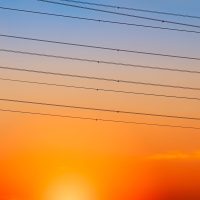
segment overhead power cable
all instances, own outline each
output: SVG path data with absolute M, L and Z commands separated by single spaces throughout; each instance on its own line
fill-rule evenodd
M 76 46 L 86 48 L 98 49 L 111 51 L 122 52 L 128 53 L 141 54 L 145 55 L 158 56 L 174 58 L 184 59 L 193 60 L 200 60 L 200 57 L 194 57 L 184 56 L 174 55 L 158 53 L 150 52 L 141 51 L 133 50 L 112 48 L 112 47 L 99 46 L 84 44 L 72 43 L 68 42 L 64 42 L 52 40 L 40 39 L 39 38 L 25 37 L 15 35 L 1 34 L 0 33 L 0 37 L 3 37 L 16 39 L 32 41 L 48 43 L 55 44 L 63 45 Z
M 171 28 L 167 27 L 155 26 L 140 24 L 132 23 L 117 21 L 106 20 L 94 18 L 90 18 L 84 17 L 75 16 L 59 14 L 52 13 L 46 12 L 37 11 L 21 9 L 5 7 L 0 6 L 0 9 L 12 11 L 14 11 L 26 13 L 35 14 L 51 16 L 56 17 L 68 18 L 80 20 L 91 21 L 101 23 L 115 24 L 119 25 L 123 25 L 139 27 L 146 28 L 158 29 L 162 30 L 175 31 L 181 32 L 192 33 L 200 34 L 200 31 L 191 30 L 185 29 Z
M 88 5 L 92 6 L 96 6 L 110 8 L 121 10 L 134 11 L 150 13 L 165 15 L 169 15 L 179 17 L 192 18 L 196 19 L 200 19 L 200 16 L 196 16 L 192 15 L 184 14 L 177 13 L 167 12 L 152 10 L 143 9 L 130 7 L 126 7 L 117 5 L 106 4 L 96 3 L 84 1 L 68 0 L 61 0 L 59 1 L 63 1 L 75 3 Z
M 185 120 L 195 120 L 199 121 L 200 119 L 200 118 L 196 117 L 181 116 L 175 115 L 169 115 L 159 114 L 147 113 L 131 111 L 124 111 L 120 110 L 106 109 L 91 107 L 86 107 L 70 105 L 58 104 L 49 103 L 41 102 L 28 101 L 22 100 L 12 99 L 0 98 L 0 101 L 9 102 L 17 103 L 28 104 L 38 105 L 45 106 L 58 107 L 74 109 L 84 110 L 97 111 L 102 112 L 106 112 L 120 114 L 137 115 L 148 116 L 164 118 L 182 119 Z
M 71 57 L 63 56 L 48 54 L 35 53 L 35 52 L 20 51 L 8 49 L 0 49 L 0 52 L 4 52 L 11 53 L 27 55 L 34 56 L 47 57 L 51 58 L 60 59 L 70 60 L 84 62 L 94 63 L 101 64 L 113 65 L 127 67 L 139 68 L 155 70 L 161 70 L 174 72 L 189 73 L 196 74 L 200 74 L 200 71 L 187 70 L 183 69 L 173 68 L 165 68 L 153 66 L 141 65 L 125 63 L 113 62 L 101 60 L 88 59 L 84 58 Z
M 45 116 L 52 117 L 67 118 L 74 119 L 87 120 L 94 121 L 99 122 L 97 121 L 108 122 L 116 123 L 129 124 L 143 125 L 147 126 L 164 127 L 175 128 L 190 129 L 199 130 L 200 128 L 200 127 L 184 126 L 172 125 L 162 124 L 150 123 L 136 122 L 132 121 L 114 120 L 108 119 L 94 118 L 86 117 L 76 116 L 66 115 L 50 114 L 46 113 L 32 112 L 16 110 L 4 109 L 0 109 L 0 111 L 5 112 L 14 113 L 25 114 L 34 115 Z
M 200 98 L 194 97 L 177 96 L 171 95 L 157 94 L 151 93 L 135 92 L 131 91 L 117 90 L 111 89 L 97 88 L 93 87 L 77 86 L 73 85 L 59 84 L 43 82 L 33 81 L 22 80 L 7 78 L 1 78 L 0 76 L 0 80 L 5 81 L 17 82 L 22 83 L 34 84 L 39 85 L 52 86 L 68 88 L 76 89 L 91 90 L 89 91 L 106 92 L 119 93 L 126 94 L 150 96 L 158 97 L 171 98 L 180 99 L 189 100 L 193 100 L 200 101 Z
M 196 28 L 200 28 L 200 26 L 198 25 L 191 24 L 178 22 L 174 21 L 172 21 L 161 19 L 154 18 L 142 16 L 140 15 L 136 15 L 124 13 L 119 12 L 111 11 L 95 8 L 83 6 L 77 5 L 66 3 L 62 3 L 53 1 L 45 0 L 36 0 L 41 2 L 48 3 L 58 5 L 66 6 L 75 8 L 89 10 L 99 12 L 112 14 L 117 15 L 129 17 L 135 18 L 142 19 L 150 21 L 152 21 L 164 23 L 176 25 L 186 26 Z
M 100 77 L 91 76 L 79 75 L 73 74 L 61 73 L 37 70 L 26 69 L 24 68 L 20 68 L 4 67 L 0 66 L 0 69 L 4 69 L 18 71 L 29 72 L 43 74 L 53 75 L 60 76 L 76 78 L 85 79 L 93 80 L 104 81 L 118 83 L 134 84 L 141 85 L 151 86 L 160 87 L 173 88 L 178 89 L 193 90 L 200 91 L 200 88 L 189 87 L 183 86 L 172 85 L 168 85 L 153 83 L 144 82 L 134 81 L 125 80 L 115 79 Z

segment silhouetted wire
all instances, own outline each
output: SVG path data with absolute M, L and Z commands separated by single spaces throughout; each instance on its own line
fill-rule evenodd
M 167 12 L 152 10 L 143 9 L 130 7 L 126 7 L 117 5 L 104 4 L 100 3 L 96 3 L 84 1 L 68 0 L 59 0 L 61 1 L 65 1 L 75 3 L 88 5 L 104 7 L 117 9 L 120 10 L 120 9 L 123 10 L 134 11 L 150 13 L 165 15 L 169 15 L 179 17 L 184 17 L 189 18 L 200 19 L 200 16 L 198 16 L 183 14 L 177 13 Z
M 175 128 L 190 129 L 199 130 L 200 128 L 200 127 L 185 126 L 171 125 L 164 124 L 148 123 L 138 122 L 130 121 L 116 120 L 108 119 L 94 118 L 86 117 L 76 116 L 66 115 L 52 114 L 36 112 L 23 111 L 17 110 L 4 109 L 0 109 L 0 111 L 5 112 L 15 113 L 24 114 L 36 115 L 43 116 L 53 117 L 66 118 L 76 119 L 85 120 L 95 121 L 98 122 L 98 121 L 105 122 L 119 123 L 126 124 L 146 125 L 147 126 L 164 127 Z
M 200 58 L 196 57 L 181 56 L 177 55 L 164 54 L 151 52 L 140 51 L 124 49 L 118 49 L 110 47 L 100 46 L 91 45 L 85 44 L 81 44 L 75 43 L 65 42 L 50 40 L 35 38 L 29 37 L 25 37 L 13 35 L 4 34 L 0 34 L 0 37 L 12 38 L 16 39 L 32 41 L 48 43 L 63 45 L 76 46 L 86 48 L 98 49 L 111 51 L 122 52 L 128 53 L 141 54 L 145 55 L 158 56 L 174 58 L 184 59 L 195 60 L 200 60 Z
M 158 97 L 171 98 L 182 99 L 189 100 L 193 100 L 200 101 L 200 98 L 194 97 L 177 96 L 171 95 L 158 94 L 150 93 L 136 92 L 130 91 L 118 90 L 110 89 L 98 88 L 90 87 L 78 86 L 62 84 L 49 83 L 45 82 L 32 81 L 22 80 L 6 78 L 1 78 L 0 76 L 0 80 L 5 81 L 17 82 L 22 83 L 34 84 L 39 85 L 52 86 L 68 88 L 77 89 L 90 90 L 100 92 L 108 92 L 117 93 L 138 95 L 151 96 Z
M 99 60 L 90 59 L 82 58 L 73 57 L 63 56 L 48 54 L 44 54 L 32 52 L 23 51 L 19 51 L 7 49 L 0 49 L 1 52 L 13 53 L 17 54 L 21 54 L 35 56 L 48 57 L 58 59 L 63 59 L 77 61 L 83 62 L 87 62 L 101 64 L 113 65 L 127 67 L 139 68 L 155 70 L 162 70 L 167 71 L 178 72 L 187 73 L 200 74 L 200 71 L 187 70 L 183 69 L 171 68 L 164 68 L 152 66 L 142 65 L 131 64 L 125 63 L 114 62 Z
M 91 21 L 101 23 L 105 23 L 114 24 L 123 25 L 139 27 L 146 28 L 158 29 L 162 30 L 175 31 L 181 32 L 192 33 L 200 34 L 200 31 L 191 30 L 185 29 L 172 28 L 157 26 L 146 25 L 142 24 L 138 24 L 125 22 L 115 21 L 99 19 L 83 17 L 67 15 L 51 13 L 47 12 L 35 11 L 31 10 L 19 9 L 15 8 L 1 7 L 0 5 L 0 9 L 2 9 L 12 11 L 16 11 L 26 13 L 36 14 L 43 15 L 51 16 L 56 17 L 68 18 L 80 20 Z
M 181 116 L 175 115 L 169 115 L 159 114 L 147 113 L 131 111 L 125 111 L 119 110 L 107 109 L 92 107 L 86 107 L 70 105 L 58 104 L 49 103 L 41 102 L 27 101 L 23 100 L 11 99 L 4 98 L 0 98 L 0 101 L 8 102 L 19 103 L 26 104 L 30 104 L 44 106 L 58 107 L 74 109 L 86 110 L 102 112 L 106 112 L 119 114 L 136 115 L 149 116 L 153 117 L 168 118 L 180 119 L 187 120 L 195 120 L 199 121 L 200 119 L 200 118 L 196 117 Z
M 154 18 L 142 16 L 130 14 L 124 13 L 119 12 L 111 11 L 100 9 L 89 7 L 76 5 L 72 4 L 56 2 L 55 1 L 43 0 L 36 0 L 41 2 L 48 3 L 58 5 L 66 6 L 71 7 L 82 9 L 94 11 L 99 12 L 112 14 L 117 15 L 129 17 L 135 18 L 142 19 L 150 21 L 154 21 L 158 22 L 171 24 L 185 26 L 196 28 L 200 28 L 200 26 L 198 25 L 191 24 L 178 22 L 174 21 L 172 21 L 161 19 Z
M 79 75 L 73 74 L 61 73 L 37 70 L 33 70 L 25 68 L 18 68 L 6 67 L 0 66 L 0 69 L 5 69 L 17 71 L 29 72 L 43 74 L 54 75 L 59 76 L 70 77 L 83 79 L 96 80 L 101 81 L 105 81 L 117 83 L 135 84 L 139 85 L 143 85 L 159 87 L 173 88 L 177 89 L 194 90 L 200 90 L 200 88 L 197 88 L 182 86 L 168 85 L 152 83 L 145 82 L 133 81 L 125 80 L 115 79 L 100 77 L 91 76 Z

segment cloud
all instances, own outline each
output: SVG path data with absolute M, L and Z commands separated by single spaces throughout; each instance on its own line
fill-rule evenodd
M 148 157 L 148 159 L 153 160 L 200 160 L 200 151 L 195 151 L 197 152 L 188 153 L 176 152 L 166 153 L 156 154 Z

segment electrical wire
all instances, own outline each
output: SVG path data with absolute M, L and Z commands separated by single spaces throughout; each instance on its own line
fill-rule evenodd
M 108 92 L 117 93 L 137 95 L 152 96 L 156 97 L 173 98 L 178 99 L 193 100 L 200 101 L 200 98 L 194 97 L 177 96 L 171 95 L 157 94 L 151 93 L 135 92 L 131 91 L 117 90 L 111 89 L 97 88 L 91 87 L 77 86 L 71 85 L 59 84 L 43 82 L 33 81 L 29 81 L 16 79 L 4 78 L 0 77 L 1 82 L 2 81 L 6 81 L 15 82 L 24 83 L 40 85 L 52 86 L 68 88 L 79 89 L 95 91 L 100 92 Z
M 59 76 L 70 77 L 84 79 L 94 80 L 101 81 L 105 81 L 117 83 L 135 84 L 140 85 L 151 86 L 160 87 L 173 88 L 178 89 L 191 90 L 200 91 L 200 88 L 188 87 L 184 86 L 172 85 L 167 85 L 154 83 L 144 82 L 135 81 L 123 80 L 107 78 L 102 77 L 88 76 L 72 74 L 62 73 L 53 72 L 37 70 L 33 70 L 25 68 L 20 68 L 4 67 L 0 66 L 0 69 L 4 69 L 18 71 L 29 72 L 43 74 L 54 75 Z
M 200 61 L 200 57 L 194 57 L 184 56 L 174 55 L 158 53 L 150 52 L 141 51 L 133 50 L 112 48 L 112 47 L 99 46 L 84 44 L 72 43 L 68 42 L 64 42 L 52 40 L 40 39 L 39 38 L 25 37 L 13 35 L 4 34 L 0 34 L 0 37 L 10 38 L 22 40 L 26 40 L 30 41 L 41 42 L 55 44 L 64 45 L 75 46 L 79 47 L 88 48 L 104 50 L 120 52 L 130 53 L 139 54 L 155 56 L 167 57 L 174 58 L 182 59 L 195 60 Z
M 126 7 L 117 5 L 103 4 L 99 3 L 95 3 L 84 1 L 68 0 L 59 0 L 61 1 L 65 1 L 75 3 L 89 5 L 103 7 L 111 8 L 121 10 L 119 9 L 123 10 L 134 11 L 150 13 L 165 15 L 169 15 L 179 17 L 192 18 L 196 19 L 200 19 L 200 16 L 198 16 L 183 14 L 177 13 L 167 12 L 152 10 L 142 9 L 138 8 Z
M 117 15 L 129 17 L 141 19 L 158 22 L 171 24 L 176 25 L 186 26 L 196 28 L 200 28 L 200 26 L 198 25 L 191 24 L 178 22 L 174 21 L 172 21 L 161 19 L 154 18 L 142 16 L 130 14 L 118 12 L 105 10 L 101 9 L 94 8 L 90 7 L 75 5 L 67 3 L 62 3 L 53 1 L 45 0 L 36 0 L 44 3 L 48 3 L 58 5 L 66 6 L 76 8 L 88 10 L 99 12 L 112 14 Z
M 154 70 L 161 70 L 174 72 L 189 73 L 196 74 L 200 74 L 200 71 L 187 70 L 183 69 L 173 68 L 166 68 L 158 67 L 154 66 L 140 65 L 125 63 L 113 62 L 101 60 L 88 59 L 84 58 L 71 57 L 63 56 L 48 54 L 35 53 L 35 52 L 20 51 L 8 49 L 0 49 L 0 52 L 4 52 L 11 53 L 27 55 L 36 56 L 47 57 L 51 58 L 60 59 L 70 60 L 84 62 L 94 63 L 101 64 L 113 65 L 126 67 L 139 68 Z
M 21 9 L 13 8 L 4 7 L 0 6 L 0 9 L 12 11 L 14 11 L 26 13 L 36 14 L 49 16 L 58 17 L 74 19 L 80 20 L 91 21 L 101 23 L 115 24 L 120 25 L 126 25 L 130 27 L 131 26 L 146 28 L 157 29 L 163 30 L 174 31 L 190 33 L 200 34 L 200 31 L 191 30 L 185 29 L 171 28 L 167 27 L 155 26 L 140 24 L 132 23 L 117 21 L 105 20 L 101 19 L 91 18 L 75 16 L 59 14 L 52 13 L 46 12 L 37 11 Z
M 130 121 L 116 120 L 106 119 L 96 118 L 84 117 L 76 116 L 64 115 L 52 114 L 36 112 L 23 111 L 17 110 L 4 109 L 0 109 L 1 112 L 8 112 L 12 113 L 27 114 L 32 115 L 47 116 L 52 117 L 67 118 L 74 119 L 87 120 L 99 122 L 101 121 L 104 122 L 110 122 L 115 123 L 130 124 L 143 125 L 147 126 L 164 127 L 174 128 L 189 129 L 199 130 L 200 128 L 198 127 L 185 126 L 171 125 L 164 124 L 148 123 L 138 122 Z
M 194 120 L 199 121 L 200 119 L 199 117 L 190 117 L 186 116 L 170 115 L 159 114 L 147 113 L 131 111 L 125 111 L 119 110 L 107 109 L 91 107 L 86 107 L 70 105 L 58 104 L 49 103 L 41 102 L 28 101 L 22 100 L 12 99 L 0 98 L 0 101 L 8 102 L 19 103 L 26 104 L 30 104 L 44 106 L 58 107 L 74 109 L 85 110 L 95 111 L 102 112 L 106 112 L 120 114 L 136 115 L 149 116 L 155 117 L 168 118 L 178 119 L 189 120 Z

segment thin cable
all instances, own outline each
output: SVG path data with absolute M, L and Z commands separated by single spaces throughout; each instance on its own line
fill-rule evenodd
M 169 68 L 154 67 L 152 66 L 142 65 L 130 64 L 126 63 L 112 62 L 100 60 L 89 59 L 73 57 L 59 56 L 57 55 L 43 54 L 32 52 L 19 51 L 4 49 L 0 49 L 1 52 L 13 53 L 17 54 L 21 54 L 35 56 L 48 57 L 57 59 L 61 59 L 77 61 L 93 63 L 102 64 L 112 65 L 128 67 L 139 68 L 155 70 L 171 71 L 174 72 L 189 73 L 196 74 L 200 74 L 200 71 L 185 70 L 174 68 L 175 69 Z
M 58 107 L 74 109 L 84 110 L 97 111 L 102 112 L 106 112 L 120 114 L 136 115 L 149 116 L 155 117 L 168 118 L 180 119 L 189 120 L 195 120 L 199 121 L 200 119 L 200 118 L 196 117 L 178 116 L 170 115 L 158 114 L 146 113 L 130 111 L 114 110 L 110 109 L 106 109 L 91 107 L 73 106 L 73 105 L 55 104 L 51 103 L 39 102 L 29 101 L 21 100 L 11 99 L 7 99 L 1 98 L 0 101 L 9 102 L 20 103 L 25 104 L 29 104 L 45 106 Z
M 154 21 L 158 22 L 171 24 L 185 26 L 196 28 L 200 28 L 200 26 L 197 25 L 184 23 L 172 21 L 161 19 L 154 18 L 141 16 L 137 15 L 130 14 L 118 12 L 111 11 L 100 9 L 94 8 L 83 6 L 76 5 L 65 3 L 56 2 L 52 1 L 44 0 L 36 0 L 38 1 L 46 3 L 48 3 L 57 5 L 61 5 L 71 7 L 82 9 L 96 11 L 96 12 L 100 12 L 112 14 L 117 15 L 129 17 L 142 19 L 150 21 Z
M 146 123 L 130 121 L 116 120 L 105 119 L 97 118 L 82 117 L 78 116 L 62 115 L 55 114 L 51 114 L 35 112 L 22 111 L 16 110 L 0 109 L 0 111 L 5 112 L 15 113 L 26 114 L 34 115 L 47 116 L 51 117 L 68 118 L 74 119 L 87 120 L 94 121 L 99 122 L 97 121 L 108 122 L 118 123 L 127 124 L 145 125 L 149 126 L 164 127 L 175 128 L 190 129 L 199 130 L 200 128 L 198 127 L 180 126 L 173 125 L 161 124 Z
M 56 17 L 68 18 L 81 20 L 90 21 L 101 23 L 115 24 L 120 25 L 134 26 L 138 27 L 147 28 L 158 29 L 163 30 L 176 31 L 180 32 L 193 33 L 200 34 L 200 31 L 190 30 L 184 29 L 172 28 L 157 26 L 146 25 L 142 24 L 138 24 L 125 22 L 115 21 L 99 19 L 92 18 L 82 17 L 67 15 L 58 14 L 46 12 L 42 12 L 38 11 L 28 10 L 12 8 L 4 7 L 0 7 L 0 9 L 8 10 L 11 11 L 15 11 L 19 12 L 35 14 L 51 16 Z
M 42 39 L 37 38 L 27 37 L 18 36 L 14 35 L 0 34 L 0 37 L 12 38 L 16 39 L 32 41 L 48 43 L 55 44 L 63 45 L 76 46 L 86 48 L 98 49 L 112 51 L 121 52 L 130 53 L 139 54 L 155 56 L 160 56 L 165 57 L 176 58 L 183 59 L 196 60 L 200 61 L 200 58 L 196 57 L 181 56 L 177 55 L 164 54 L 151 52 L 138 51 L 134 50 L 122 49 L 110 48 L 112 47 L 97 46 L 85 44 L 81 44 L 65 42 L 57 41 Z
M 50 72 L 38 70 L 34 70 L 22 68 L 18 68 L 6 67 L 0 66 L 0 69 L 4 69 L 18 71 L 29 72 L 43 74 L 54 75 L 59 76 L 70 77 L 83 79 L 96 80 L 101 81 L 105 81 L 117 83 L 135 84 L 142 85 L 152 86 L 159 87 L 173 88 L 177 89 L 194 90 L 199 91 L 200 89 L 200 88 L 186 87 L 182 86 L 168 85 L 152 83 L 145 82 L 131 81 L 125 80 L 113 79 L 101 77 L 88 76 L 72 74 L 62 73 Z
M 192 97 L 179 96 L 167 95 L 159 94 L 149 93 L 135 92 L 131 91 L 117 90 L 109 89 L 99 88 L 89 87 L 77 86 L 71 85 L 59 84 L 43 82 L 31 81 L 22 80 L 6 78 L 1 78 L 0 76 L 0 80 L 5 81 L 15 82 L 24 83 L 40 85 L 52 86 L 59 87 L 70 88 L 77 89 L 90 90 L 98 92 L 102 91 L 103 92 L 108 92 L 117 93 L 138 95 L 151 96 L 157 97 L 172 98 L 178 99 L 193 100 L 200 101 L 200 98 Z
M 104 4 L 88 2 L 84 1 L 67 0 L 59 0 L 61 1 L 65 1 L 75 3 L 88 5 L 104 7 L 117 9 L 119 10 L 123 10 L 136 11 L 150 13 L 165 15 L 169 15 L 179 17 L 192 18 L 196 19 L 200 19 L 200 16 L 189 15 L 185 14 L 175 13 L 169 12 L 165 12 L 152 10 L 142 9 L 136 8 L 126 7 L 115 5 Z

